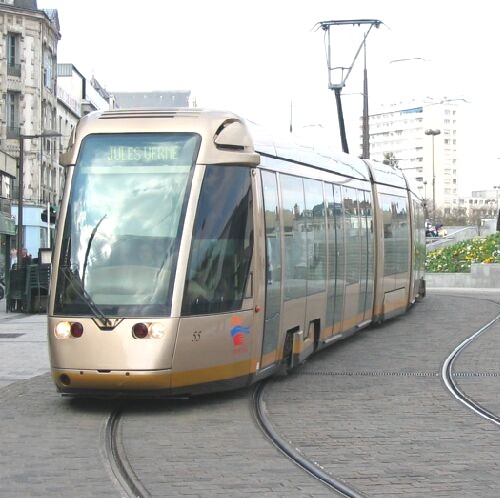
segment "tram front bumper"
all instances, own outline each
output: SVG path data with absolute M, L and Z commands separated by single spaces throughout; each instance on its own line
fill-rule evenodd
M 172 373 L 170 369 L 166 370 L 142 371 L 105 371 L 62 369 L 52 368 L 52 377 L 59 392 L 63 393 L 72 394 L 82 393 L 88 391 L 118 392 L 125 391 L 168 391 L 171 387 L 171 383 Z

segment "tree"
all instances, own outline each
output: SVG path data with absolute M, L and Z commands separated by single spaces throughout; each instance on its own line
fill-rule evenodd
M 399 161 L 395 156 L 393 152 L 384 152 L 383 154 L 384 158 L 382 162 L 384 163 L 382 164 L 390 165 L 394 167 L 398 168 Z

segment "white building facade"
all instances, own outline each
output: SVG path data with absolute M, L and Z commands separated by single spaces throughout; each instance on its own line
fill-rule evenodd
M 390 154 L 413 184 L 419 195 L 427 201 L 428 207 L 432 210 L 433 205 L 444 212 L 448 212 L 458 207 L 458 194 L 459 168 L 457 151 L 458 143 L 458 120 L 460 104 L 456 101 L 444 99 L 440 101 L 429 100 L 419 103 L 391 105 L 376 113 L 369 115 L 370 158 L 382 162 L 385 154 Z
M 460 210 L 470 216 L 475 212 L 477 212 L 484 218 L 496 219 L 497 218 L 500 205 L 500 186 L 497 188 L 472 192 L 470 197 L 459 197 L 458 203 Z

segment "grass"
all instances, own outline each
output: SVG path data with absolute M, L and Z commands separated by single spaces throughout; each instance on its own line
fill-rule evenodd
M 481 263 L 485 264 L 500 263 L 500 231 L 485 238 L 477 238 L 460 242 L 448 247 L 432 251 L 427 254 L 425 264 L 425 271 L 430 272 L 463 273 L 470 272 L 471 263 Z

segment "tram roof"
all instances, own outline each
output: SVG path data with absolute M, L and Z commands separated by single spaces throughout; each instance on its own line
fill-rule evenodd
M 81 136 L 87 134 L 92 129 L 91 133 L 109 132 L 110 123 L 115 131 L 132 131 L 150 127 L 161 128 L 155 118 L 162 119 L 169 131 L 178 127 L 184 131 L 193 130 L 193 123 L 196 119 L 196 129 L 214 137 L 214 144 L 226 146 L 241 146 L 240 154 L 245 153 L 250 160 L 254 152 L 264 155 L 328 170 L 340 175 L 368 181 L 372 175 L 376 182 L 402 187 L 407 186 L 403 174 L 400 170 L 378 162 L 366 161 L 355 156 L 336 151 L 327 145 L 307 141 L 291 133 L 277 133 L 228 111 L 192 108 L 166 108 L 156 109 L 152 108 L 142 109 L 118 109 L 106 111 L 95 111 L 82 118 L 78 126 Z M 236 160 L 238 152 L 228 150 L 227 156 Z
M 407 185 L 404 174 L 401 170 L 390 165 L 385 164 L 382 162 L 370 160 L 366 160 L 367 164 L 369 165 L 372 172 L 372 175 L 375 182 L 398 187 L 405 188 L 407 187 Z
M 264 127 L 250 121 L 245 121 L 250 131 L 254 146 L 256 152 L 270 156 L 316 167 L 334 172 L 338 174 L 358 179 L 369 180 L 369 172 L 366 164 L 360 159 L 354 156 L 343 153 L 336 152 L 330 147 L 307 141 L 291 133 L 285 134 L 276 133 L 269 130 Z
M 380 162 L 364 160 L 353 155 L 337 151 L 327 145 L 308 142 L 292 134 L 274 134 L 265 128 L 250 121 L 245 121 L 250 130 L 256 152 L 279 158 L 306 164 L 323 169 L 329 170 L 338 174 L 358 179 L 370 180 L 370 172 L 375 182 L 403 188 L 407 186 L 402 171 L 392 166 Z

